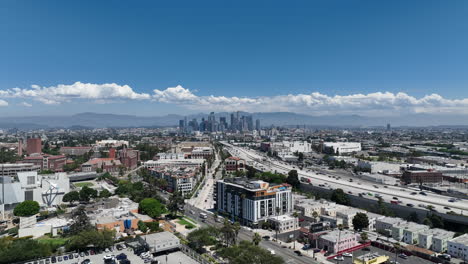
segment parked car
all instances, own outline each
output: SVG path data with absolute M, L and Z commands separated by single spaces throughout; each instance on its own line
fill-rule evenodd
M 339 261 L 344 261 L 344 260 L 343 256 L 336 256 L 335 255 L 334 260 Z
M 294 253 L 295 253 L 299 256 L 302 256 L 302 254 L 299 250 L 295 250 Z
M 120 260 L 127 259 L 127 255 L 123 253 L 122 253 L 116 256 L 117 261 L 118 260 Z
M 414 205 L 410 203 L 408 203 L 407 206 L 410 207 L 414 207 Z
M 351 253 L 345 252 L 347 253 L 343 253 L 342 256 L 347 257 L 351 257 L 354 255 Z
M 402 253 L 397 256 L 403 259 L 407 259 L 408 257 L 406 254 Z

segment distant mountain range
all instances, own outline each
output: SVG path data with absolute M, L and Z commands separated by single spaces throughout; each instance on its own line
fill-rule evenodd
M 269 126 L 273 125 L 282 126 L 306 125 L 316 127 L 366 127 L 385 126 L 389 122 L 393 127 L 402 126 L 418 127 L 433 126 L 468 126 L 468 116 L 464 115 L 442 115 L 420 114 L 411 114 L 403 116 L 387 117 L 371 117 L 355 115 L 339 115 L 317 116 L 287 112 L 250 113 L 242 112 L 239 115 L 252 115 L 254 119 L 261 119 L 261 126 Z M 26 130 L 30 129 L 49 128 L 76 128 L 74 129 L 87 128 L 120 127 L 157 127 L 178 126 L 178 120 L 185 118 L 184 116 L 172 114 L 170 115 L 149 117 L 128 115 L 92 113 L 87 112 L 68 116 L 35 116 L 13 117 L 0 117 L 0 128 L 6 129 L 11 128 L 16 128 Z M 201 118 L 207 118 L 208 114 L 199 113 L 186 116 L 189 120 L 196 118 L 200 122 Z M 230 121 L 230 113 L 225 112 L 214 114 L 218 119 L 221 115 L 227 117 L 228 124 Z

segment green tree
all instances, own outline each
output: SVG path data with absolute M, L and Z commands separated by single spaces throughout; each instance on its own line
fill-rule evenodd
M 41 258 L 52 255 L 51 247 L 49 245 L 41 243 L 35 240 L 31 239 L 12 239 L 5 237 L 0 239 L 0 264 L 7 264 L 31 260 Z
M 217 238 L 219 237 L 220 231 L 214 227 L 210 226 L 209 227 L 197 229 L 189 233 L 187 237 L 188 242 L 188 246 L 193 249 L 199 253 L 204 253 L 204 249 L 203 248 L 207 246 L 214 245 L 217 243 Z
M 444 223 L 443 218 L 435 214 L 431 214 L 427 217 L 430 219 L 433 228 L 444 228 Z
M 96 198 L 98 194 L 97 190 L 91 188 L 87 186 L 83 186 L 80 191 L 79 193 L 80 201 L 82 201 L 87 202 L 91 200 L 89 199 Z
M 262 239 L 262 238 L 259 233 L 255 232 L 253 238 L 252 237 L 252 242 L 253 244 L 258 246 Z
M 362 241 L 367 241 L 368 239 L 368 234 L 366 232 L 362 232 L 360 236 Z
M 140 220 L 137 225 L 138 225 L 138 229 L 144 233 L 146 233 L 148 231 L 148 227 L 147 226 L 144 222 Z
M 115 231 L 106 229 L 100 231 L 93 229 L 89 229 L 81 232 L 73 236 L 70 240 L 67 246 L 67 250 L 81 250 L 86 248 L 91 245 L 97 248 L 102 249 L 107 248 L 114 244 L 115 235 Z
M 430 219 L 426 217 L 426 218 L 423 219 L 423 224 L 428 226 L 432 228 L 433 226 L 432 221 Z
M 100 191 L 99 196 L 101 198 L 108 198 L 112 196 L 112 193 L 106 189 L 102 189 L 104 190 Z
M 354 229 L 358 231 L 360 231 L 366 228 L 368 228 L 369 224 L 369 220 L 366 214 L 364 213 L 356 213 L 356 215 L 354 216 L 352 221 Z
M 70 234 L 75 235 L 86 230 L 89 230 L 93 228 L 90 222 L 89 218 L 86 213 L 85 210 L 84 206 L 80 206 L 74 210 L 72 214 L 72 218 L 74 221 L 72 225 L 70 227 Z
M 182 192 L 176 191 L 174 191 L 169 198 L 169 202 L 167 206 L 168 207 L 167 209 L 175 216 L 177 216 L 178 212 L 182 211 L 180 210 L 184 207 L 185 201 L 184 203 L 184 198 L 181 193 Z
M 419 218 L 416 212 L 412 212 L 409 216 L 408 214 L 407 220 L 413 222 L 417 223 L 419 222 Z
M 65 202 L 69 202 L 71 204 L 76 201 L 79 201 L 80 199 L 80 197 L 79 192 L 75 191 L 71 191 L 71 192 L 66 193 L 63 197 L 62 201 Z
M 34 215 L 38 213 L 39 213 L 40 208 L 39 203 L 35 201 L 31 201 L 27 200 L 17 205 L 14 209 L 13 214 L 16 216 L 26 217 Z
M 145 222 L 146 226 L 153 232 L 156 232 L 161 230 L 159 223 L 160 222 L 154 221 L 150 222 Z
M 300 182 L 298 177 L 298 173 L 297 170 L 291 170 L 290 172 L 289 170 L 288 176 L 286 180 L 286 182 L 295 188 L 299 188 L 300 186 Z
M 336 189 L 332 192 L 331 199 L 331 200 L 339 204 L 345 205 L 349 205 L 350 203 L 350 201 L 348 195 L 341 189 Z
M 281 264 L 285 261 L 280 257 L 272 254 L 268 251 L 264 249 L 259 247 L 248 241 L 241 241 L 239 245 L 235 245 L 231 247 L 226 248 L 222 248 L 218 251 L 220 256 L 228 260 L 230 264 L 243 264 L 247 263 L 252 264 Z
M 139 212 L 147 215 L 153 218 L 158 218 L 166 211 L 164 205 L 163 205 L 157 200 L 153 198 L 146 198 L 139 202 Z

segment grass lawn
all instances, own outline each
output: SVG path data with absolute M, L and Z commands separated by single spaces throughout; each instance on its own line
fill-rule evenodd
M 46 237 L 42 237 L 37 239 L 39 243 L 47 244 L 51 246 L 52 248 L 56 248 L 65 245 L 68 241 L 70 239 L 66 238 L 54 238 Z
M 77 182 L 79 183 L 74 183 L 75 186 L 81 188 L 85 186 L 86 186 L 90 187 L 94 185 L 92 182 Z
M 179 220 L 177 222 L 182 225 L 186 226 L 190 226 L 191 228 L 195 228 L 196 226 L 190 222 L 183 218 L 179 218 Z

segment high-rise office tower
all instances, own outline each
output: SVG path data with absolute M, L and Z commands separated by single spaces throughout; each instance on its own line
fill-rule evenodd
M 256 123 L 255 128 L 257 131 L 260 131 L 261 128 L 260 119 L 256 119 Z

